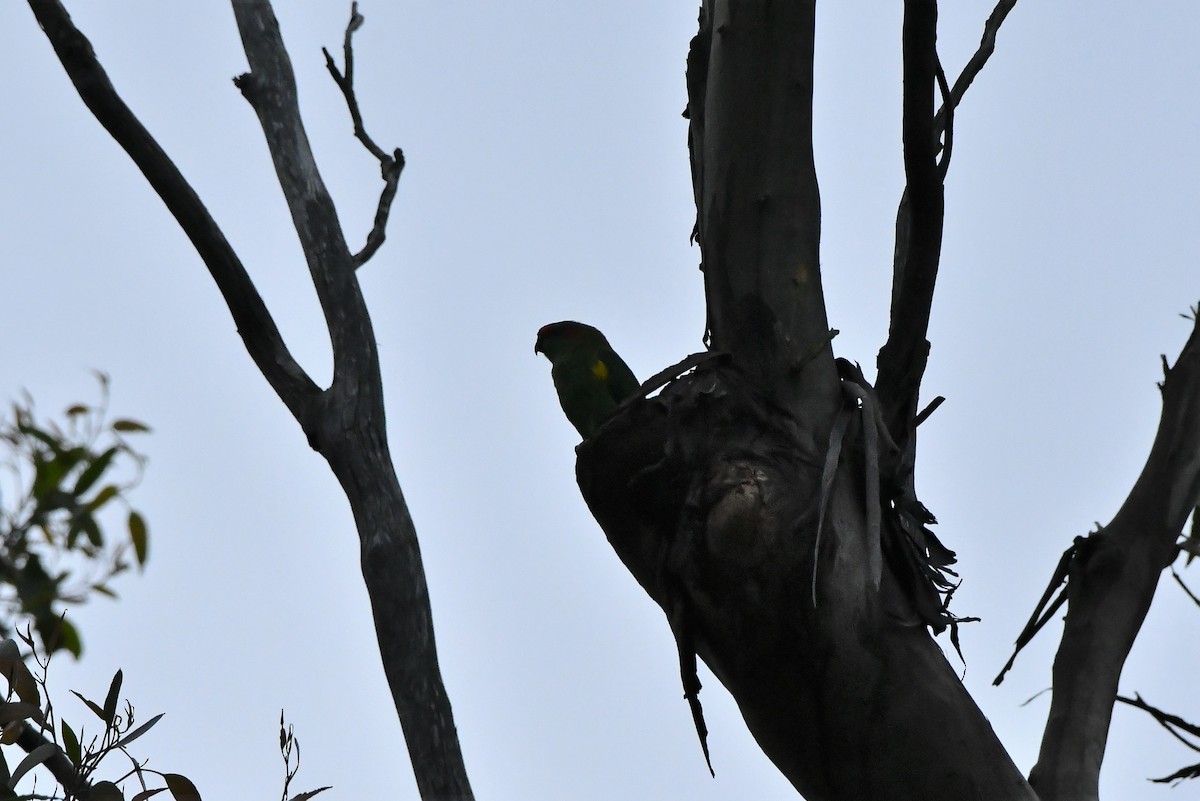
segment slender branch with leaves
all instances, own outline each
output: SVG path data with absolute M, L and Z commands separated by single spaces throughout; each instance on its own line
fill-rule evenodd
M 143 567 L 148 555 L 148 529 L 144 516 L 129 502 L 128 493 L 139 483 L 146 458 L 131 445 L 130 437 L 150 431 L 145 424 L 130 418 L 107 419 L 108 378 L 98 373 L 101 399 L 95 404 L 76 403 L 66 409 L 64 422 L 40 420 L 30 396 L 13 403 L 8 417 L 0 421 L 0 444 L 7 450 L 0 462 L 6 476 L 7 491 L 0 490 L 0 624 L 0 636 L 12 636 L 20 621 L 29 620 L 46 653 L 65 650 L 77 657 L 82 653 L 82 640 L 74 624 L 64 614 L 65 605 L 80 606 L 94 594 L 116 598 L 111 581 L 134 566 Z M 119 516 L 124 518 L 121 527 L 104 524 Z

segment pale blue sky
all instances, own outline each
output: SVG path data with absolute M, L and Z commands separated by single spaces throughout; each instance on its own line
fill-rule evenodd
M 408 158 L 385 249 L 362 272 L 383 359 L 393 454 L 422 539 L 444 672 L 477 796 L 496 799 L 769 799 L 795 796 L 753 744 L 727 694 L 711 679 L 703 692 L 717 779 L 708 778 L 677 679 L 674 647 L 662 615 L 620 565 L 587 512 L 572 479 L 575 433 L 557 408 L 546 363 L 531 352 L 539 325 L 568 317 L 598 325 L 641 377 L 699 348 L 703 309 L 686 151 L 684 56 L 695 27 L 696 3 L 411 0 L 362 4 L 367 21 L 357 40 L 359 90 L 369 128 L 383 147 L 403 146 Z M 46 414 L 95 395 L 92 367 L 113 375 L 113 410 L 153 424 L 147 476 L 136 497 L 152 527 L 148 572 L 120 583 L 123 599 L 79 609 L 87 649 L 83 663 L 53 665 L 61 713 L 73 711 L 67 688 L 101 696 L 118 666 L 141 716 L 168 713 L 140 748 L 156 768 L 189 774 L 208 798 L 277 798 L 280 782 L 275 725 L 283 706 L 304 748 L 298 789 L 333 784 L 332 798 L 369 798 L 400 776 L 399 798 L 416 798 L 375 645 L 350 514 L 335 480 L 253 367 L 202 264 L 135 168 L 84 110 L 23 3 L 0 6 L 1 228 L 3 233 L 0 398 L 29 389 Z M 968 685 L 1023 770 L 1034 760 L 1048 699 L 1018 704 L 1047 685 L 1057 631 L 1047 630 L 998 690 L 989 684 L 1070 538 L 1111 517 L 1141 467 L 1158 418 L 1158 353 L 1177 354 L 1189 328 L 1177 315 L 1200 298 L 1197 155 L 1200 6 L 1025 1 L 1009 16 L 995 56 L 959 110 L 927 392 L 949 398 L 923 429 L 918 484 L 965 576 L 955 607 L 984 620 L 963 630 Z M 322 320 L 253 113 L 229 82 L 246 67 L 228 4 L 114 0 L 68 4 L 126 99 L 192 181 L 247 264 L 296 354 L 319 381 L 330 374 Z M 871 371 L 886 329 L 894 212 L 902 184 L 899 137 L 899 4 L 857 1 L 819 5 L 815 135 L 824 211 L 823 271 L 836 350 Z M 349 3 L 316 0 L 277 6 L 296 69 L 308 130 L 352 243 L 362 242 L 377 198 L 377 168 L 356 142 L 319 47 L 339 47 Z M 1164 585 L 1121 684 L 1195 719 L 1196 609 Z M 1146 784 L 1194 758 L 1140 715 L 1118 708 L 1102 785 L 1108 799 L 1196 797 Z M 991 4 L 962 0 L 943 9 L 942 59 L 953 76 L 975 46 Z

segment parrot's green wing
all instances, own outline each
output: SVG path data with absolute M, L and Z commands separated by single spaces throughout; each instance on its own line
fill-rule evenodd
M 594 358 L 586 359 L 567 359 L 555 364 L 552 370 L 554 383 L 563 411 L 582 437 L 586 439 L 593 435 L 604 421 L 615 412 L 618 405 L 609 392 L 604 365 Z
M 639 392 L 640 384 L 632 371 L 616 352 L 609 347 L 604 347 L 598 355 L 598 359 L 607 367 L 607 390 L 618 406 L 625 400 Z
M 565 321 L 545 326 L 539 330 L 534 352 L 545 354 L 552 364 L 552 377 L 563 411 L 583 438 L 590 438 L 625 400 L 638 392 L 640 385 L 630 368 L 613 350 L 601 332 L 593 327 L 572 321 Z

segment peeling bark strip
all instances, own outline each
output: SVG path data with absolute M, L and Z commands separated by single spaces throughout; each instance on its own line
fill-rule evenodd
M 450 707 L 439 671 L 427 588 L 414 526 L 392 465 L 385 433 L 383 397 L 374 333 L 354 269 L 374 251 L 369 247 L 356 259 L 347 248 L 334 206 L 316 167 L 299 114 L 294 77 L 271 6 L 266 0 L 235 0 L 232 4 L 251 70 L 235 82 L 258 114 L 329 329 L 334 359 L 333 382 L 327 390 L 317 386 L 291 356 L 263 302 L 236 254 L 183 176 L 115 92 L 85 37 L 73 26 L 63 6 L 55 0 L 27 0 L 87 107 L 137 164 L 192 241 L 224 297 L 248 351 L 262 373 L 303 429 L 311 446 L 324 456 L 347 494 L 360 538 L 362 569 L 371 601 L 383 664 L 404 733 L 421 798 L 464 801 L 472 798 Z M 397 150 L 391 168 L 384 162 L 385 197 L 398 178 L 401 161 Z M 381 198 L 378 215 L 387 213 Z

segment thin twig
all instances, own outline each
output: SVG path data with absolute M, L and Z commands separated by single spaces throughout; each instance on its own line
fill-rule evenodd
M 345 67 L 344 72 L 339 70 L 328 49 L 322 48 L 328 70 L 344 97 L 352 120 L 355 136 L 380 163 L 382 177 L 385 183 L 378 202 L 374 221 L 363 248 L 352 257 L 356 269 L 367 261 L 379 250 L 386 238 L 386 228 L 391 207 L 397 191 L 399 179 L 405 165 L 403 151 L 397 147 L 390 156 L 370 137 L 365 128 L 353 84 L 354 64 L 352 41 L 353 34 L 366 20 L 358 11 L 356 2 L 352 2 L 351 16 L 346 28 L 343 45 Z
M 950 90 L 942 63 L 935 50 L 936 76 L 937 82 L 943 101 L 943 108 L 947 108 L 941 158 L 938 164 L 941 180 L 945 181 L 952 154 L 953 142 L 954 107 L 944 105 L 950 96 Z M 936 138 L 939 133 L 939 127 L 935 118 L 934 132 Z
M 949 96 L 935 116 L 934 129 L 940 134 L 944 127 L 949 127 L 949 118 L 954 108 L 958 106 L 969 87 L 990 58 L 994 51 L 998 32 L 1008 14 L 1016 4 L 1017 0 L 999 0 L 985 24 L 984 30 L 979 47 L 965 66 L 954 84 Z
M 1180 730 L 1193 736 L 1200 737 L 1200 727 L 1172 714 L 1146 703 L 1140 694 L 1136 693 L 1133 699 L 1118 694 L 1115 700 L 1142 710 L 1150 714 L 1165 729 L 1178 740 L 1193 751 L 1200 751 L 1200 746 L 1183 736 Z
M 353 2 L 351 10 L 351 16 L 344 35 L 343 47 L 345 66 L 344 73 L 339 71 L 327 48 L 321 48 L 326 60 L 326 65 L 334 80 L 345 97 L 354 127 L 354 134 L 378 160 L 384 161 L 389 157 L 373 140 L 365 130 L 360 108 L 353 88 L 354 64 L 352 41 L 353 33 L 363 25 L 365 18 L 357 11 L 357 2 Z
M 91 788 L 90 783 L 81 776 L 65 753 L 60 748 L 41 764 L 51 773 L 65 792 L 86 795 Z M 20 727 L 15 744 L 27 753 L 31 753 L 36 749 L 49 744 L 58 747 L 27 722 Z
M 1135 693 L 1135 697 L 1131 699 L 1125 696 L 1117 695 L 1115 700 L 1142 710 L 1148 713 L 1172 736 L 1193 751 L 1200 751 L 1200 746 L 1183 735 L 1185 732 L 1193 737 L 1200 737 L 1200 727 L 1172 714 L 1146 703 L 1140 694 Z M 1150 780 L 1157 783 L 1170 783 L 1200 777 L 1200 764 L 1188 765 L 1167 776 Z
M 390 212 L 398 187 L 398 182 L 405 163 L 401 149 L 395 148 L 394 156 L 381 163 L 381 173 L 385 183 L 378 202 L 372 229 L 369 233 L 363 248 L 353 256 L 355 267 L 359 267 L 371 258 L 382 245 L 386 237 L 386 228 Z
M 1006 674 L 1012 667 L 1019 653 L 1062 606 L 1068 598 L 1067 588 L 1063 586 L 1068 580 L 1071 564 L 1085 538 L 1077 536 L 1071 546 L 1064 551 L 1042 596 L 1022 631 L 1017 637 L 1013 653 L 993 681 L 994 686 L 1001 684 Z
M 939 395 L 934 398 L 921 412 L 917 414 L 914 420 L 913 427 L 915 428 L 920 426 L 946 400 L 944 396 Z
M 1170 567 L 1171 575 L 1189 598 L 1200 607 L 1200 598 L 1190 590 L 1174 567 Z

